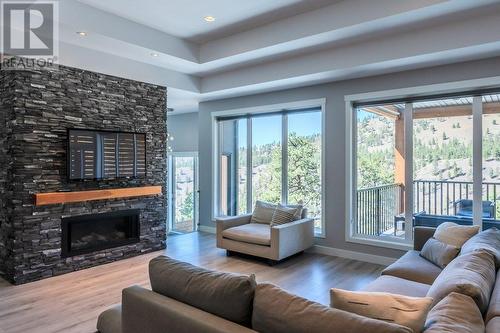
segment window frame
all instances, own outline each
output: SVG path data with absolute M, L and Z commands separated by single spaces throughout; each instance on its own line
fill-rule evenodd
M 413 249 L 413 209 L 414 199 L 412 186 L 405 196 L 405 207 L 411 207 L 405 211 L 405 233 L 407 237 L 402 242 L 395 239 L 382 239 L 377 236 L 358 235 L 354 234 L 355 215 L 356 210 L 357 172 L 357 117 L 355 103 L 375 104 L 397 102 L 405 103 L 405 162 L 405 180 L 413 182 L 413 103 L 415 99 L 430 98 L 444 98 L 452 96 L 468 95 L 473 97 L 472 109 L 473 113 L 473 179 L 474 185 L 473 224 L 482 227 L 481 210 L 482 192 L 482 126 L 483 104 L 480 97 L 489 92 L 496 92 L 500 91 L 499 81 L 500 77 L 487 78 L 436 84 L 350 95 L 345 95 L 346 121 L 346 152 L 345 156 L 346 170 L 346 180 L 345 187 L 346 205 L 345 238 L 346 242 L 362 244 L 401 250 L 408 250 Z
M 326 238 L 325 207 L 325 178 L 326 162 L 325 155 L 326 119 L 325 121 L 326 98 L 315 99 L 261 106 L 212 112 L 211 114 L 212 130 L 212 182 L 211 186 L 212 190 L 211 217 L 213 223 L 218 215 L 219 209 L 219 186 L 220 182 L 219 175 L 220 171 L 219 169 L 220 135 L 218 117 L 233 117 L 248 115 L 247 128 L 247 140 L 252 143 L 252 125 L 251 116 L 256 115 L 264 115 L 280 112 L 292 111 L 309 108 L 317 108 L 321 114 L 321 216 L 321 233 L 315 233 L 315 237 Z M 284 159 L 288 159 L 287 153 L 285 154 L 288 144 L 288 118 L 286 114 L 282 116 L 282 122 L 281 135 L 282 141 L 281 145 L 282 153 L 282 177 L 281 201 L 286 200 L 288 187 L 286 174 L 288 169 L 285 170 L 288 160 L 284 163 Z M 252 199 L 252 182 L 251 171 L 249 179 L 247 175 L 247 185 L 249 188 L 247 192 L 247 210 L 249 214 L 253 208 L 248 204 Z M 252 150 L 249 146 L 247 149 L 247 163 L 251 163 L 252 159 Z

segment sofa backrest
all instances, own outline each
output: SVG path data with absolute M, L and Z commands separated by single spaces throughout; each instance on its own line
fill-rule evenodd
M 151 260 L 149 266 L 149 272 L 152 290 L 158 293 L 241 325 L 249 327 L 251 323 L 252 307 L 256 284 L 254 275 L 248 276 L 213 271 L 194 266 L 188 263 L 178 261 L 165 256 L 160 256 Z
M 299 333 L 305 332 L 324 333 L 409 333 L 413 331 L 406 327 L 386 321 L 373 319 L 322 305 L 289 293 L 278 287 L 271 284 L 264 283 L 258 285 L 256 289 L 253 314 L 252 319 L 252 328 L 259 332 L 276 332 Z

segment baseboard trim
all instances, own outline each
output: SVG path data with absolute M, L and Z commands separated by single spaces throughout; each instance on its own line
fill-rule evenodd
M 320 254 L 345 258 L 360 261 L 382 265 L 387 266 L 393 263 L 397 260 L 396 258 L 380 256 L 341 249 L 323 246 L 318 245 L 314 245 L 308 252 Z
M 210 233 L 212 234 L 216 234 L 216 229 L 217 228 L 208 226 L 200 225 L 199 224 L 198 229 L 199 231 L 204 232 Z

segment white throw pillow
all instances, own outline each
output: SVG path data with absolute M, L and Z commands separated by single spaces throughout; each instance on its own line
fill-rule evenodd
M 428 312 L 429 312 L 433 299 L 429 297 L 411 297 L 389 293 L 375 292 L 355 292 L 332 288 L 330 291 L 331 307 L 367 317 L 401 325 L 408 327 L 415 332 L 422 332 Z
M 445 222 L 438 226 L 434 234 L 434 238 L 442 242 L 455 247 L 461 248 L 464 243 L 479 232 L 479 226 L 465 225 L 461 225 L 451 222 Z
M 258 200 L 255 205 L 254 210 L 252 214 L 251 221 L 251 223 L 270 224 L 273 217 L 274 211 L 276 210 L 277 206 L 277 205 Z

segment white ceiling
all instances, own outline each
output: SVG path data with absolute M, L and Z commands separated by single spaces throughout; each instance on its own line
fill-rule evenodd
M 65 0 L 59 2 L 59 43 L 61 64 L 166 86 L 169 88 L 168 106 L 175 108 L 177 113 L 197 111 L 199 101 L 232 97 L 327 82 L 491 57 L 500 55 L 500 0 L 251 0 Z M 208 24 L 202 18 L 210 14 L 218 18 L 214 24 Z M 76 31 L 87 31 L 89 36 L 80 37 Z
M 191 40 L 197 42 L 204 42 L 239 32 L 314 9 L 340 0 L 329 0 L 104 0 L 77 0 L 81 2 L 99 9 L 125 18 L 137 23 L 142 24 L 180 38 Z M 214 16 L 217 21 L 210 23 L 204 22 L 204 16 Z

